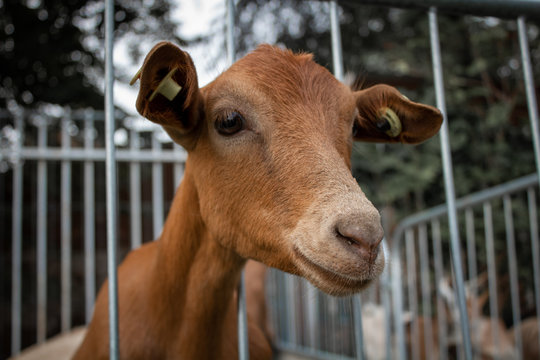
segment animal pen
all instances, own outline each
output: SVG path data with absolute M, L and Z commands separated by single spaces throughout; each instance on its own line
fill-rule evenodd
M 540 0 L 510 0 L 484 1 L 402 0 L 360 1 L 346 0 L 360 7 L 364 4 L 393 7 L 413 7 L 425 9 L 429 24 L 437 106 L 445 116 L 440 137 L 447 203 L 407 217 L 391 232 L 387 231 L 388 265 L 379 282 L 360 295 L 347 298 L 325 296 L 305 280 L 273 270 L 267 282 L 267 297 L 275 345 L 282 351 L 319 359 L 475 358 L 483 356 L 480 342 L 492 344 L 490 356 L 508 359 L 527 359 L 529 348 L 540 346 L 540 254 L 538 234 L 538 191 L 540 168 L 540 145 L 536 97 L 527 38 L 526 17 L 540 19 Z M 113 107 L 112 28 L 112 1 L 106 2 L 106 112 L 57 110 L 36 114 L 17 107 L 0 113 L 0 123 L 5 141 L 0 149 L 0 161 L 5 171 L 0 174 L 1 187 L 12 187 L 12 197 L 0 199 L 4 232 L 11 228 L 11 258 L 2 257 L 3 272 L 11 271 L 11 286 L 3 284 L 2 307 L 10 309 L 9 330 L 2 326 L 2 338 L 10 340 L 11 350 L 2 349 L 1 355 L 15 355 L 33 343 L 42 343 L 57 332 L 67 333 L 76 325 L 87 323 L 91 317 L 97 287 L 107 276 L 110 280 L 111 358 L 118 357 L 115 266 L 117 260 L 129 250 L 158 236 L 175 189 L 182 177 L 186 152 L 177 145 L 161 144 L 157 127 L 137 128 L 138 119 L 130 119 L 125 146 L 114 149 L 115 112 Z M 519 36 L 523 72 L 536 161 L 536 173 L 457 199 L 455 195 L 446 114 L 437 13 L 445 12 L 516 19 Z M 344 76 L 337 1 L 331 1 L 329 5 L 334 75 L 341 80 Z M 528 230 L 528 242 L 519 241 L 519 248 L 530 253 L 530 283 L 520 284 L 516 252 L 516 222 Z M 496 287 L 501 283 L 495 268 L 502 262 L 506 268 L 510 308 L 502 315 Z M 229 64 L 234 61 L 233 21 L 234 1 L 228 1 L 227 38 Z M 505 257 L 496 257 L 494 244 L 495 227 L 503 223 L 506 240 Z M 247 359 L 245 313 L 239 310 L 240 358 Z M 526 325 L 536 330 L 536 337 L 523 337 L 519 328 Z M 61 293 L 60 305 L 47 302 L 50 291 Z M 517 331 L 510 332 L 499 324 L 504 315 Z M 487 285 L 488 300 L 480 298 L 476 288 Z M 516 210 L 528 214 L 528 219 L 514 219 Z M 483 325 L 489 327 L 485 339 L 478 338 Z M 489 315 L 481 313 L 482 302 L 487 300 Z M 520 287 L 529 290 L 527 299 L 520 298 Z M 476 238 L 484 238 L 485 248 L 477 248 Z M 522 308 L 526 300 L 532 304 L 532 310 Z M 29 196 L 36 196 L 35 204 L 24 200 Z M 50 269 L 53 259 L 59 268 Z M 75 185 L 83 192 L 72 192 Z M 120 184 L 114 184 L 117 172 Z M 107 179 L 97 176 L 106 173 Z M 485 276 L 479 269 L 486 268 Z

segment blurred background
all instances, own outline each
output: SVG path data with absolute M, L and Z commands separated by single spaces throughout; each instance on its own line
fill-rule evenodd
M 96 121 L 90 136 L 84 127 L 85 114 L 99 117 L 103 110 L 104 58 L 104 5 L 102 1 L 66 0 L 0 0 L 0 180 L 0 288 L 9 289 L 12 283 L 12 268 L 13 177 L 9 176 L 20 160 L 8 155 L 16 142 L 39 148 L 40 130 L 46 124 L 45 146 L 63 146 L 62 131 L 68 131 L 71 147 L 82 147 L 88 135 L 94 148 L 103 147 L 103 122 Z M 439 23 L 456 191 L 458 197 L 535 172 L 532 138 L 525 97 L 516 22 L 494 18 L 440 14 Z M 189 51 L 197 67 L 201 87 L 226 68 L 225 21 L 225 1 L 165 0 L 116 0 L 115 5 L 115 93 L 117 125 L 115 140 L 119 149 L 130 149 L 130 134 L 137 133 L 139 149 L 159 149 L 180 152 L 162 133 L 139 117 L 134 108 L 136 93 L 128 84 L 149 49 L 159 40 L 173 41 Z M 380 82 L 395 86 L 412 100 L 435 105 L 427 16 L 424 11 L 342 4 L 339 9 L 346 81 L 367 87 Z M 443 203 L 445 199 L 438 137 L 420 145 L 354 144 L 353 172 L 365 193 L 384 214 L 388 233 L 404 216 Z M 316 61 L 332 70 L 330 24 L 327 2 L 291 0 L 274 1 L 237 0 L 235 37 L 238 58 L 264 42 L 314 54 Z M 23 180 L 23 297 L 22 340 L 22 348 L 36 341 L 36 316 L 37 248 L 35 237 L 40 230 L 36 213 L 38 207 L 39 159 L 27 160 Z M 58 333 L 61 327 L 59 319 L 61 236 L 61 163 L 57 162 L 46 165 L 47 257 L 46 264 L 47 336 Z M 103 163 L 95 163 L 95 197 L 96 284 L 98 289 L 105 277 L 105 196 Z M 76 254 L 84 249 L 84 166 L 83 162 L 71 164 L 71 183 L 72 252 Z M 155 204 L 152 199 L 152 164 L 141 164 L 141 241 L 151 241 L 156 234 Z M 129 184 L 130 164 L 119 164 L 120 231 L 119 235 L 120 257 L 124 256 L 132 245 Z M 71 325 L 85 324 L 83 258 L 73 255 Z M 0 294 L 0 359 L 10 354 L 11 294 L 3 290 Z M 181 172 L 171 161 L 162 167 L 163 202 L 161 208 L 165 215 Z M 538 23 L 528 22 L 528 32 L 534 78 L 540 79 L 540 28 Z M 521 278 L 525 284 L 531 282 L 530 250 L 517 246 Z M 523 206 L 515 209 L 516 241 L 527 241 L 529 233 Z M 504 227 L 496 219 L 495 224 L 497 254 L 504 250 Z M 18 115 L 24 121 L 25 131 L 19 133 L 15 121 Z M 74 116 L 65 121 L 67 113 Z

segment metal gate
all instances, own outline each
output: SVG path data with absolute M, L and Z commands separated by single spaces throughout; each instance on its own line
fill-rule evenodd
M 26 321 L 35 324 L 36 343 L 42 342 L 53 333 L 67 331 L 80 319 L 72 320 L 73 306 L 84 306 L 85 323 L 90 317 L 96 286 L 106 275 L 100 271 L 107 248 L 111 322 L 111 358 L 118 357 L 118 338 L 116 312 L 116 249 L 120 244 L 120 254 L 151 239 L 159 232 L 175 186 L 181 179 L 185 152 L 174 144 L 162 145 L 155 129 L 148 129 L 142 136 L 130 118 L 123 123 L 129 141 L 115 149 L 114 134 L 121 138 L 114 122 L 112 83 L 112 1 L 108 0 L 106 9 L 107 35 L 106 43 L 107 83 L 105 114 L 44 108 L 41 114 L 26 114 L 22 109 L 10 108 L 10 118 L 0 117 L 3 139 L 0 155 L 1 184 L 12 188 L 12 198 L 2 200 L 2 211 L 11 211 L 11 224 L 3 224 L 4 228 L 11 228 L 11 282 L 9 307 L 11 354 L 16 354 L 30 343 L 21 343 Z M 390 266 L 373 289 L 358 297 L 338 299 L 321 294 L 304 281 L 278 272 L 272 273 L 268 286 L 273 328 L 276 332 L 276 343 L 281 349 L 317 358 L 419 358 L 436 352 L 441 359 L 456 357 L 470 359 L 479 354 L 475 338 L 476 320 L 486 320 L 482 313 L 467 311 L 467 303 L 478 301 L 479 269 L 485 267 L 490 313 L 488 320 L 495 348 L 500 351 L 504 334 L 496 321 L 501 315 L 497 301 L 497 266 L 504 265 L 508 272 L 509 314 L 513 324 L 524 324 L 518 289 L 520 277 L 516 269 L 516 242 L 531 253 L 532 274 L 527 285 L 532 290 L 531 311 L 540 312 L 540 296 L 537 199 L 538 174 L 459 200 L 455 199 L 447 124 L 446 120 L 440 134 L 447 204 L 405 219 L 391 237 Z M 540 16 L 540 1 L 387 1 L 357 2 L 385 6 L 425 8 L 430 26 L 432 58 L 438 107 L 446 114 L 437 22 L 437 11 L 516 18 L 538 173 L 540 169 L 538 115 L 524 15 Z M 337 79 L 343 79 L 343 70 L 337 1 L 329 2 L 334 70 Z M 528 214 L 529 242 L 525 244 L 522 232 L 516 233 L 512 214 L 518 207 Z M 493 237 L 502 231 L 506 239 L 506 257 L 501 260 L 494 256 Z M 234 2 L 228 0 L 228 56 L 231 63 L 234 57 L 232 35 Z M 518 332 L 514 332 L 512 355 L 520 359 L 526 347 Z M 127 196 L 115 182 L 117 173 L 129 180 Z M 61 305 L 47 304 L 47 295 L 52 291 L 60 292 Z M 245 328 L 240 327 L 241 358 L 247 358 Z M 377 322 L 380 330 L 374 340 L 363 328 Z M 57 234 L 47 225 L 54 213 L 60 230 Z M 474 248 L 474 238 L 485 237 L 485 249 Z M 60 269 L 51 270 L 47 260 L 60 259 Z M 151 167 L 151 178 L 141 178 L 141 167 Z M 116 238 L 115 229 L 123 227 L 130 236 Z M 377 352 L 374 345 L 383 333 L 382 352 Z M 461 246 L 460 234 L 466 234 L 466 252 Z M 35 205 L 24 202 L 27 195 L 35 197 Z M 74 169 L 83 176 L 75 184 Z M 100 182 L 98 174 L 107 174 L 107 182 Z M 450 253 L 452 267 L 443 256 Z M 240 324 L 245 321 L 244 312 L 239 313 Z M 146 196 L 145 185 L 150 188 L 151 196 Z M 497 227 L 498 216 L 505 227 Z M 52 197 L 59 207 L 50 206 Z M 56 189 L 54 195 L 48 194 L 48 189 Z M 85 231 L 74 230 L 80 224 Z M 25 275 L 30 263 L 33 269 Z M 27 301 L 34 295 L 36 302 Z M 436 259 L 431 265 L 426 259 Z M 29 308 L 37 309 L 32 315 Z

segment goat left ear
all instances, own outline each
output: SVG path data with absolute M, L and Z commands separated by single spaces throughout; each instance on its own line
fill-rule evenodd
M 370 142 L 385 142 L 389 143 L 398 142 L 414 144 L 424 141 L 436 134 L 441 126 L 443 118 L 439 110 L 434 107 L 410 101 L 396 89 L 387 85 L 377 85 L 367 89 L 355 92 L 358 115 L 355 121 L 355 140 Z

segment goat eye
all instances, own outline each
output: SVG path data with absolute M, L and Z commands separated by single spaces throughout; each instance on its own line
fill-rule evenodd
M 228 136 L 233 135 L 244 129 L 245 121 L 243 117 L 240 113 L 236 112 L 232 112 L 225 117 L 218 118 L 214 124 L 216 129 L 221 135 Z

